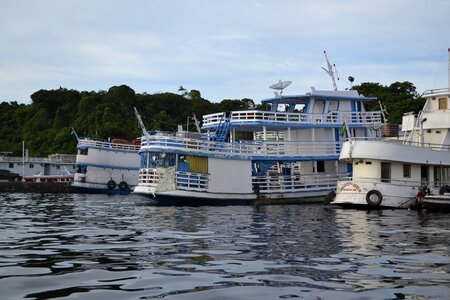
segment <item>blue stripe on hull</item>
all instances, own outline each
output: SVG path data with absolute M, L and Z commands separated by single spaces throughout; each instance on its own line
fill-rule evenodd
M 156 195 L 154 196 L 150 194 L 143 195 L 147 197 L 155 202 L 155 204 L 162 206 L 195 206 L 212 205 L 216 206 L 227 205 L 246 205 L 253 204 L 255 201 L 248 199 L 242 199 L 238 200 L 234 199 L 226 200 L 221 199 L 199 198 L 190 197 L 172 196 Z

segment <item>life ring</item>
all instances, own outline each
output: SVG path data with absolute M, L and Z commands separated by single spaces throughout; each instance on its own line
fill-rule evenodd
M 119 189 L 122 190 L 129 190 L 129 186 L 128 185 L 125 181 L 121 181 L 119 184 Z
M 107 183 L 108 190 L 109 189 L 114 189 L 116 186 L 116 182 L 113 180 L 109 180 Z
M 366 195 L 366 202 L 371 206 L 378 206 L 381 204 L 383 197 L 381 193 L 379 191 L 375 190 L 370 190 Z

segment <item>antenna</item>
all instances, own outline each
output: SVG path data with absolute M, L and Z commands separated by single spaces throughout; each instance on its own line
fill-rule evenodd
M 269 88 L 280 91 L 280 99 L 282 95 L 282 93 L 284 88 L 288 87 L 292 82 L 290 81 L 282 81 L 280 80 L 279 82 L 270 86 Z M 276 92 L 275 91 L 275 95 L 278 96 Z
M 141 128 L 142 132 L 146 138 L 148 143 L 149 137 L 149 135 L 141 118 L 140 114 L 139 114 L 137 109 L 136 108 L 135 106 L 134 109 L 135 115 Z
M 322 69 L 331 77 L 332 81 L 334 90 L 337 91 L 337 87 L 336 80 L 334 74 L 338 75 L 337 70 L 335 64 L 331 65 L 330 61 L 329 61 L 325 50 L 324 53 L 326 60 L 327 64 L 327 68 L 326 70 L 323 66 Z M 339 78 L 337 75 L 337 80 L 339 80 Z M 333 69 L 334 66 L 334 71 Z
M 77 140 L 77 142 L 79 142 L 79 138 L 74 128 L 72 127 L 71 126 L 72 132 L 71 130 L 71 134 L 74 134 Z

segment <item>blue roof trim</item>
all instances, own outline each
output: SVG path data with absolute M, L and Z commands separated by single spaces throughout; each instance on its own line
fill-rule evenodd
M 309 94 L 307 95 L 291 95 L 283 96 L 282 98 L 278 97 L 269 98 L 261 100 L 262 104 L 263 103 L 278 101 L 286 99 L 289 100 L 293 100 L 297 99 L 302 100 L 307 100 L 312 98 L 319 99 L 327 99 L 348 100 L 355 100 L 368 101 L 372 101 L 377 100 L 377 97 L 366 97 L 362 96 L 358 97 L 346 96 L 324 95 L 313 94 Z
M 75 163 L 76 166 L 82 166 L 102 168 L 117 169 L 134 170 L 139 170 L 140 168 L 141 167 L 124 166 L 120 166 L 104 165 L 100 164 L 84 163 Z
M 203 152 L 187 151 L 184 149 L 177 150 L 173 149 L 168 150 L 164 149 L 155 147 L 150 149 L 142 149 L 139 153 L 148 152 L 159 152 L 181 154 L 188 155 L 209 157 L 226 159 L 235 160 L 265 160 L 288 161 L 302 161 L 325 160 L 339 160 L 339 155 L 321 156 L 284 156 L 280 157 L 274 156 L 249 156 L 231 155 L 223 153 L 217 152 L 213 153 L 209 152 Z

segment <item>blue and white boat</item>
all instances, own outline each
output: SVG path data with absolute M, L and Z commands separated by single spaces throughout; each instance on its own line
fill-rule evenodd
M 93 140 L 88 138 L 80 138 L 78 141 L 75 168 L 74 180 L 70 187 L 71 192 L 86 193 L 126 194 L 131 192 L 137 184 L 138 180 L 138 172 L 140 164 L 139 153 L 140 145 L 140 141 L 136 141 L 129 143 L 123 140 L 112 139 L 112 142 L 106 141 Z
M 300 95 L 285 96 L 281 93 L 270 99 L 261 100 L 267 110 L 253 110 L 222 112 L 203 116 L 202 134 L 182 132 L 169 133 L 165 132 L 145 133 L 142 139 L 139 181 L 134 192 L 145 195 L 163 204 L 177 203 L 182 204 L 206 203 L 215 204 L 274 203 L 297 203 L 322 201 L 329 192 L 335 190 L 337 180 L 351 176 L 351 164 L 338 161 L 342 143 L 346 134 L 361 138 L 379 136 L 381 126 L 385 120 L 383 110 L 366 112 L 364 104 L 377 98 L 361 96 L 356 90 L 340 91 L 321 91 L 311 88 L 311 92 Z M 283 82 L 271 88 L 278 88 L 282 91 L 287 82 Z

